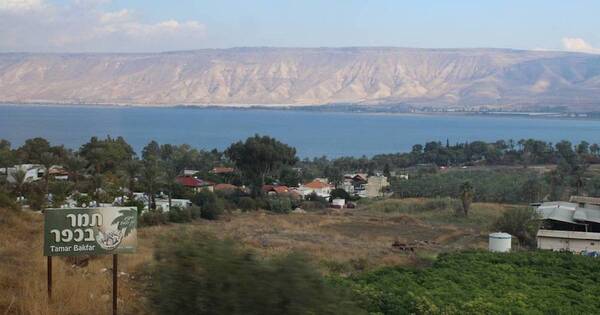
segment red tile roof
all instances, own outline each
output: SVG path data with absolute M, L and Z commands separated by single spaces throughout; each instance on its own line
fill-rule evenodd
M 176 178 L 176 181 L 180 184 L 186 187 L 202 187 L 209 186 L 213 185 L 213 183 L 199 179 L 193 177 L 187 176 L 180 176 Z
M 281 185 L 276 186 L 272 185 L 263 185 L 262 189 L 264 192 L 268 192 L 273 191 L 277 193 L 278 194 L 285 193 L 289 192 L 289 188 L 287 186 Z
M 313 181 L 303 185 L 306 187 L 314 189 L 321 189 L 330 187 L 330 185 L 322 182 L 320 181 Z

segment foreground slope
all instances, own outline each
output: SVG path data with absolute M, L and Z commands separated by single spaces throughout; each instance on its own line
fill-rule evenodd
M 573 53 L 484 49 L 335 48 L 237 48 L 221 50 L 205 50 L 152 54 L 0 54 L 0 102 L 30 103 L 35 102 L 64 103 L 171 105 L 182 104 L 246 105 L 251 104 L 278 105 L 308 105 L 338 103 L 363 104 L 407 104 L 415 106 L 462 106 L 495 105 L 505 109 L 524 108 L 539 108 L 543 106 L 567 106 L 570 110 L 597 111 L 600 94 L 600 56 Z

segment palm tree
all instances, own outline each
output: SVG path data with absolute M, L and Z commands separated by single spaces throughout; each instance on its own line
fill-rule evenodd
M 44 191 L 47 195 L 48 192 L 49 174 L 49 172 L 51 167 L 55 164 L 57 159 L 55 155 L 52 153 L 48 152 L 44 152 L 40 157 L 40 162 L 44 167 L 45 168 L 44 173 L 43 180 L 44 178 Z
M 140 172 L 141 167 L 140 162 L 139 160 L 131 160 L 124 164 L 122 171 L 127 180 L 127 187 L 129 191 L 129 195 L 130 199 L 133 195 L 133 191 L 134 193 L 136 179 Z
M 80 177 L 84 171 L 87 164 L 86 160 L 79 156 L 75 155 L 70 157 L 66 160 L 64 167 L 73 181 L 77 191 Z
M 465 216 L 468 216 L 469 210 L 474 197 L 474 189 L 472 184 L 468 181 L 465 181 L 460 187 L 460 200 L 461 198 L 463 212 Z
M 23 190 L 26 183 L 26 173 L 23 169 L 18 169 L 12 176 L 14 180 L 15 191 L 20 199 L 22 198 L 23 194 Z
M 153 158 L 148 158 L 150 159 L 144 161 L 144 166 L 142 170 L 141 182 L 146 192 L 149 196 L 150 200 L 149 208 L 155 211 L 156 207 L 156 203 L 155 196 L 160 186 L 161 171 L 157 160 Z

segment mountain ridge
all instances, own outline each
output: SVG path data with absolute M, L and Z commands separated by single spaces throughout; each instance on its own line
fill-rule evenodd
M 300 106 L 334 104 L 381 105 L 401 104 L 416 107 L 484 107 L 512 110 L 533 109 L 551 106 L 563 106 L 572 111 L 600 111 L 600 55 L 595 55 L 555 51 L 537 51 L 485 48 L 461 49 L 457 48 L 439 49 L 380 47 L 306 48 L 241 47 L 226 49 L 210 49 L 151 53 L 0 53 L 0 103 L 116 104 L 159 106 L 179 105 L 264 106 Z

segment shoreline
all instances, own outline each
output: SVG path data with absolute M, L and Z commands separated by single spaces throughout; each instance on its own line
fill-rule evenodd
M 68 108 L 91 109 L 174 109 L 207 110 L 252 111 L 288 111 L 305 112 L 319 114 L 347 114 L 389 116 L 459 116 L 463 117 L 470 116 L 485 118 L 514 118 L 559 120 L 600 120 L 600 112 L 537 112 L 531 111 L 527 112 L 521 111 L 395 111 L 382 109 L 378 110 L 377 105 L 341 105 L 336 104 L 304 105 L 293 105 L 289 104 L 271 105 L 243 104 L 230 104 L 226 105 L 220 104 L 160 104 L 156 105 L 144 104 L 108 103 L 70 103 L 30 102 L 24 103 L 0 102 L 0 107 L 23 107 Z M 358 106 L 354 109 L 347 109 L 352 106 Z

